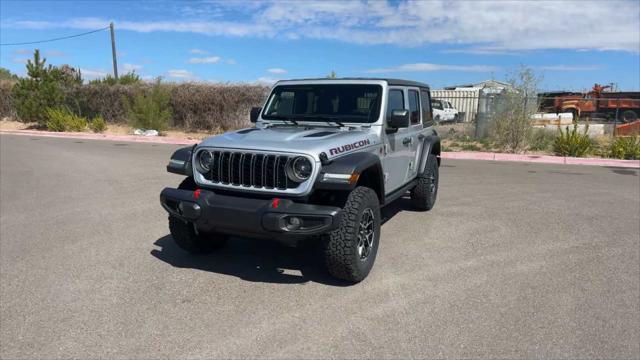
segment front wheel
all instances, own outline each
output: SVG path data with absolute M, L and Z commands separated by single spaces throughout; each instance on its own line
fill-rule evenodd
M 426 165 L 423 173 L 419 174 L 417 180 L 418 182 L 411 192 L 411 200 L 414 207 L 419 210 L 426 211 L 431 210 L 435 204 L 437 196 L 439 175 L 439 169 L 436 156 L 430 153 L 428 156 Z
M 209 253 L 223 246 L 226 243 L 228 236 L 216 233 L 205 233 L 198 230 L 194 223 L 183 220 L 173 216 L 169 216 L 169 226 L 170 232 L 176 244 L 182 249 L 190 253 L 199 254 Z M 197 185 L 192 177 L 186 177 L 177 188 L 181 190 L 188 190 L 193 191 L 197 189 Z
M 372 189 L 365 187 L 357 187 L 350 193 L 343 209 L 339 228 L 329 234 L 325 244 L 325 263 L 330 274 L 337 278 L 352 282 L 359 282 L 366 278 L 374 264 L 379 244 L 381 223 L 379 199 Z
M 170 231 L 175 243 L 183 250 L 195 254 L 203 254 L 210 253 L 225 245 L 227 241 L 227 237 L 228 236 L 216 233 L 205 233 L 198 231 L 196 227 L 193 223 L 182 220 L 173 216 L 169 216 L 169 225 Z

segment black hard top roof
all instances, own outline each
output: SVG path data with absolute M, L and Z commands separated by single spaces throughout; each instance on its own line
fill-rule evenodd
M 312 80 L 316 81 L 321 80 L 352 80 L 356 81 L 363 80 L 371 80 L 386 81 L 389 85 L 400 86 L 412 86 L 417 87 L 430 88 L 428 84 L 415 81 L 399 79 L 387 78 L 376 78 L 354 77 L 344 77 L 342 78 L 313 78 L 295 79 L 281 80 L 284 81 L 305 81 Z

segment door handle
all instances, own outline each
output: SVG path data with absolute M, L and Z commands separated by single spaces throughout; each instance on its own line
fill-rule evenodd
M 408 137 L 405 138 L 404 137 L 402 142 L 404 146 L 405 144 L 405 146 L 411 144 L 412 140 L 412 138 Z

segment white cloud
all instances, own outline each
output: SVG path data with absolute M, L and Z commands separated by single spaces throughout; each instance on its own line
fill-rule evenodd
M 50 57 L 63 57 L 67 55 L 63 52 L 58 50 L 48 50 L 44 52 L 44 55 Z
M 222 59 L 218 56 L 211 56 L 209 57 L 193 57 L 188 60 L 188 63 L 195 64 L 213 64 L 217 63 Z
M 24 55 L 28 55 L 33 54 L 34 51 L 31 49 L 18 49 L 14 51 L 15 54 Z
M 549 65 L 545 66 L 539 66 L 535 68 L 537 69 L 545 71 L 559 71 L 563 72 L 568 71 L 592 71 L 597 70 L 603 67 L 599 65 L 583 65 L 585 66 L 579 65 Z
M 486 73 L 498 71 L 500 68 L 495 66 L 481 65 L 448 65 L 425 63 L 414 63 L 412 64 L 405 64 L 391 67 L 371 69 L 364 71 L 368 73 L 383 73 L 406 72 L 426 72 L 447 71 L 470 72 L 486 72 Z
M 198 54 L 200 55 L 207 54 L 207 51 L 201 49 L 195 48 L 188 51 L 192 54 Z
M 142 65 L 136 64 L 124 63 L 123 66 L 123 70 L 128 73 L 128 72 L 132 72 L 139 71 L 144 67 Z
M 257 80 L 258 84 L 259 83 L 270 85 L 273 84 L 279 80 L 274 78 L 268 77 L 259 77 Z
M 92 79 L 101 78 L 105 77 L 110 74 L 110 73 L 104 70 L 100 70 L 92 69 L 81 68 L 80 70 L 83 78 L 88 79 Z
M 287 70 L 280 68 L 271 68 L 267 70 L 269 73 L 276 74 L 283 74 L 287 73 Z
M 26 64 L 29 59 L 27 58 L 14 57 L 10 60 L 14 63 L 19 64 Z
M 640 1 L 581 1 L 578 7 L 574 1 L 503 1 L 497 0 L 475 1 L 448 1 L 444 0 L 422 1 L 311 1 L 275 1 L 256 4 L 250 11 L 243 6 L 232 6 L 219 2 L 208 3 L 209 10 L 198 13 L 197 18 L 187 18 L 183 15 L 165 20 L 127 21 L 114 20 L 118 29 L 140 32 L 188 32 L 213 36 L 326 39 L 359 44 L 391 44 L 401 46 L 417 46 L 427 44 L 445 44 L 465 47 L 476 52 L 517 51 L 543 49 L 562 49 L 617 50 L 640 52 Z M 58 28 L 93 29 L 104 26 L 110 20 L 99 18 L 73 18 L 65 21 L 3 21 L 2 27 L 39 29 Z M 602 21 L 602 19 L 615 19 L 615 21 Z M 242 19 L 232 21 L 220 19 Z
M 194 79 L 195 77 L 193 73 L 187 70 L 181 69 L 173 69 L 168 71 L 168 76 L 173 78 L 186 79 Z
M 228 58 L 230 59 L 226 59 L 225 61 L 227 64 L 234 65 L 236 64 L 236 60 L 232 58 Z

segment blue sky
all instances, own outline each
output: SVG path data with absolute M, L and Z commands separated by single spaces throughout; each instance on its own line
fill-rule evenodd
M 255 82 L 270 83 L 277 79 L 326 76 L 332 69 L 340 76 L 399 77 L 427 82 L 435 88 L 490 79 L 504 80 L 521 65 L 533 68 L 543 76 L 542 90 L 558 89 L 581 90 L 589 88 L 595 83 L 617 83 L 622 90 L 640 90 L 640 0 L 591 2 L 551 1 L 290 1 L 261 2 L 236 0 L 191 2 L 63 1 L 4 1 L 0 2 L 0 43 L 26 42 L 71 35 L 105 27 L 111 21 L 115 22 L 120 73 L 134 70 L 146 79 L 161 76 L 170 81 Z M 109 31 L 102 31 L 87 36 L 35 45 L 0 46 L 0 66 L 20 74 L 24 74 L 24 63 L 38 47 L 51 64 L 68 64 L 82 69 L 85 78 L 101 77 L 112 71 Z

